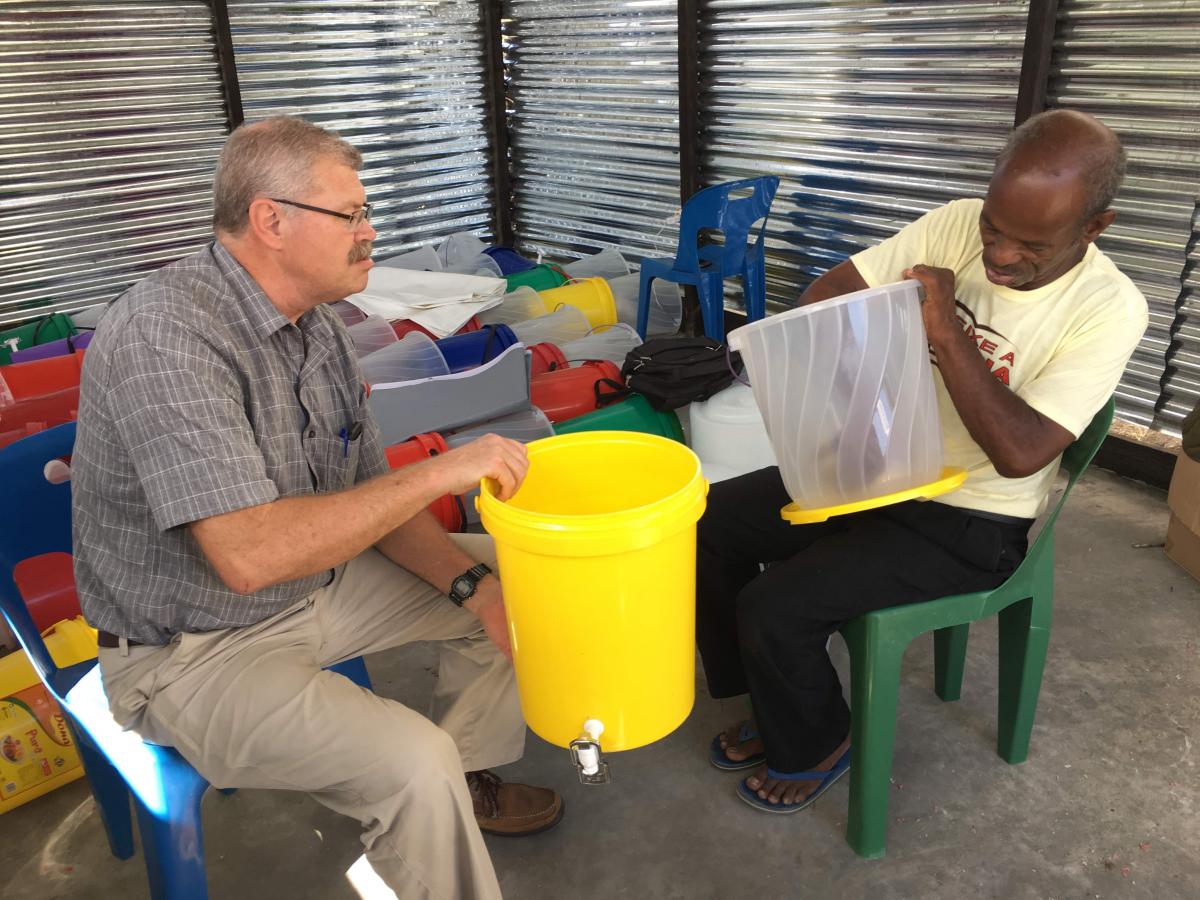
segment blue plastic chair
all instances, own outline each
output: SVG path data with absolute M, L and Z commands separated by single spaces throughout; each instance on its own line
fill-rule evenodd
M 0 484 L 4 484 L 7 509 L 21 511 L 20 515 L 0 516 L 0 609 L 44 684 L 60 705 L 71 730 L 114 855 L 127 860 L 134 852 L 129 795 L 133 796 L 151 893 L 153 898 L 186 898 L 196 900 L 207 897 L 200 804 L 209 783 L 174 749 L 146 743 L 136 733 L 122 730 L 112 717 L 102 686 L 100 670 L 94 659 L 63 668 L 56 667 L 13 581 L 13 569 L 19 561 L 47 552 L 71 552 L 70 483 L 51 484 L 43 474 L 46 462 L 71 455 L 76 423 L 69 423 L 21 439 L 0 451 Z M 331 667 L 366 689 L 371 687 L 362 657 Z
M 647 258 L 641 260 L 637 331 L 645 340 L 648 321 L 652 282 L 659 278 L 675 283 L 695 286 L 699 297 L 705 335 L 721 341 L 724 337 L 724 278 L 741 276 L 748 322 L 765 317 L 765 232 L 766 220 L 780 180 L 776 175 L 712 185 L 696 193 L 685 204 L 682 211 L 676 259 Z M 706 229 L 722 231 L 725 244 L 699 245 L 700 233 Z M 753 246 L 748 245 L 750 229 L 759 218 L 763 220 Z M 731 193 L 752 188 L 751 197 L 731 198 Z

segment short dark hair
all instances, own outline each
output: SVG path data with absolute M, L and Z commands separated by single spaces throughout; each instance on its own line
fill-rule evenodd
M 996 168 L 1003 166 L 1019 151 L 1033 143 L 1045 143 L 1049 152 L 1062 154 L 1076 164 L 1085 184 L 1086 198 L 1085 221 L 1110 208 L 1121 186 L 1126 171 L 1127 154 L 1115 132 L 1092 117 L 1085 116 L 1095 126 L 1092 130 L 1095 136 L 1085 138 L 1082 130 L 1061 138 L 1061 126 L 1065 114 L 1077 119 L 1085 114 L 1057 109 L 1043 112 L 1028 119 L 1013 131 L 997 157 Z

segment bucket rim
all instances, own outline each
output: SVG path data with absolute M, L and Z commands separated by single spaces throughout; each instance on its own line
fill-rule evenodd
M 576 444 L 604 441 L 657 446 L 677 455 L 686 455 L 695 466 L 691 476 L 679 489 L 649 503 L 613 512 L 550 516 L 516 508 L 495 497 L 496 483 L 490 479 L 481 480 L 480 512 L 505 527 L 539 535 L 543 539 L 552 537 L 593 539 L 602 534 L 622 534 L 628 543 L 629 527 L 648 516 L 661 520 L 683 513 L 695 505 L 701 506 L 695 517 L 682 527 L 693 525 L 699 518 L 708 490 L 708 483 L 703 474 L 699 458 L 685 445 L 661 435 L 615 430 L 598 430 L 558 435 L 540 439 L 526 445 L 531 458 L 537 454 Z M 571 534 L 564 531 L 565 527 L 572 528 Z
M 793 309 L 743 325 L 729 332 L 727 342 L 732 350 L 738 351 L 742 349 L 742 343 L 753 333 L 777 326 L 792 320 L 809 316 L 817 312 L 848 305 L 861 300 L 880 296 L 889 289 L 904 288 L 920 289 L 921 283 L 914 279 L 906 279 L 860 290 Z

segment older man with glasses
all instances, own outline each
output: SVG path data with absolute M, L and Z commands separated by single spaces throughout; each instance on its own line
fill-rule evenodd
M 83 374 L 73 480 L 76 577 L 84 615 L 100 632 L 100 667 L 116 720 L 153 742 L 174 746 L 215 786 L 297 789 L 364 824 L 365 859 L 377 877 L 401 897 L 496 897 L 500 891 L 480 830 L 513 836 L 546 830 L 562 818 L 562 800 L 552 790 L 503 782 L 488 769 L 520 758 L 524 736 L 492 543 L 485 535 L 448 535 L 424 508 L 445 493 L 464 493 L 486 476 L 498 480 L 505 498 L 518 488 L 528 467 L 523 445 L 493 435 L 415 466 L 389 472 L 352 344 L 338 316 L 326 305 L 365 288 L 375 234 L 360 179 L 361 154 L 335 135 L 298 118 L 278 117 L 237 129 L 221 153 L 214 185 L 214 243 L 150 276 L 116 299 L 97 330 Z M 440 655 L 430 718 L 358 687 L 325 666 L 413 641 L 437 641 Z

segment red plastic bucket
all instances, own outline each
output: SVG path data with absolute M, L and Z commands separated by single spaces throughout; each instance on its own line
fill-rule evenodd
M 534 376 L 558 369 L 568 367 L 567 359 L 558 346 L 552 343 L 544 342 L 533 345 L 528 348 L 531 354 L 531 375 Z
M 407 441 L 386 448 L 385 453 L 390 467 L 394 469 L 413 464 L 448 451 L 448 446 L 442 435 L 435 433 L 426 433 L 417 435 Z M 449 494 L 436 499 L 428 508 L 429 512 L 434 515 L 447 531 L 453 533 L 460 532 L 464 526 L 464 515 L 460 498 Z
M 72 556 L 64 552 L 52 552 L 28 558 L 17 563 L 13 569 L 13 580 L 39 631 L 44 631 L 63 619 L 72 619 L 81 614 L 79 603 L 75 588 Z
M 624 386 L 619 369 L 607 360 L 588 362 L 576 368 L 562 368 L 531 377 L 531 403 L 542 410 L 553 423 L 561 422 L 592 411 L 624 398 L 628 393 Z
M 437 341 L 438 336 L 411 320 L 396 320 L 390 323 L 398 339 L 402 338 L 407 334 L 414 331 L 422 333 Z M 478 318 L 473 316 L 466 324 L 455 333 L 460 334 L 476 331 L 482 328 Z
M 79 387 L 75 386 L 51 393 L 41 394 L 18 400 L 13 404 L 0 408 L 0 432 L 8 432 L 21 429 L 28 431 L 30 426 L 40 423 L 45 427 L 49 427 L 62 424 L 75 420 L 79 404 Z
M 14 400 L 18 401 L 79 387 L 84 350 L 78 350 L 73 353 L 24 363 L 17 363 L 0 366 L 0 377 Z M 5 394 L 4 390 L 0 388 L 0 395 Z

